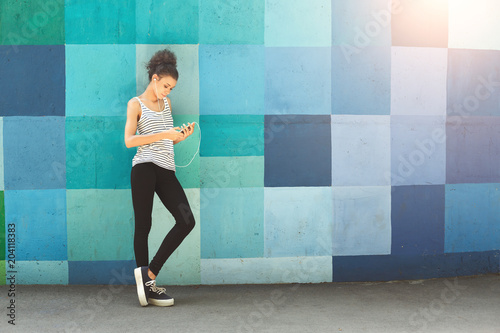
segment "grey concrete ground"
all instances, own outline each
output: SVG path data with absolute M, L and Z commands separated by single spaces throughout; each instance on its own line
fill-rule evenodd
M 0 325 L 0 332 L 345 332 L 388 332 L 459 332 L 492 333 L 500 332 L 500 274 L 487 276 L 381 283 L 344 283 L 268 285 L 184 286 L 167 287 L 168 292 L 175 298 L 176 306 L 165 308 L 152 306 L 140 307 L 136 295 L 135 286 L 16 286 L 15 307 L 15 326 L 8 324 L 8 286 L 0 287 L 2 315 Z

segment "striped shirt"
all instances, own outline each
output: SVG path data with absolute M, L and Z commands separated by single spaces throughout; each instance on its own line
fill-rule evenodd
M 152 143 L 139 146 L 132 162 L 132 166 L 141 163 L 151 162 L 159 166 L 169 170 L 175 171 L 173 140 L 163 139 Z M 135 98 L 140 102 L 142 114 L 137 124 L 137 133 L 140 135 L 144 135 L 162 132 L 173 128 L 173 119 L 171 113 L 170 107 L 166 98 L 163 99 L 165 107 L 161 112 L 154 111 L 146 107 L 138 97 Z

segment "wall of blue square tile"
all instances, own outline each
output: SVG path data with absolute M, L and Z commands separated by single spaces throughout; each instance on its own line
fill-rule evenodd
M 187 164 L 201 140 L 200 152 L 189 167 L 176 171 L 199 223 L 163 268 L 157 280 L 161 284 L 286 283 L 298 282 L 379 281 L 500 273 L 500 42 L 498 38 L 500 5 L 494 0 L 458 1 L 446 0 L 348 0 L 171 0 L 106 0 L 1 1 L 0 7 L 0 284 L 5 284 L 5 274 L 15 269 L 20 284 L 130 284 L 135 263 L 133 248 L 134 221 L 130 190 L 131 161 L 136 149 L 126 149 L 123 140 L 127 100 L 143 92 L 148 82 L 144 64 L 154 52 L 167 47 L 177 54 L 180 78 L 171 98 L 175 125 L 196 120 L 203 130 L 175 147 L 177 165 Z M 150 245 L 152 254 L 175 221 L 155 197 Z M 9 238 L 15 223 L 15 251 Z

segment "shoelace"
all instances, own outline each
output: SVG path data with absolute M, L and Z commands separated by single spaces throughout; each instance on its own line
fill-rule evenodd
M 146 286 L 150 287 L 150 290 L 158 294 L 162 294 L 162 293 L 166 294 L 166 290 L 165 288 L 157 287 L 155 281 L 156 280 L 152 280 L 145 283 Z

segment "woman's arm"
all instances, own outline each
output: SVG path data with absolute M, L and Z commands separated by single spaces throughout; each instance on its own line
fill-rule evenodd
M 136 135 L 137 125 L 141 110 L 138 102 L 132 99 L 128 102 L 127 109 L 127 119 L 125 127 L 124 139 L 126 147 L 129 148 L 143 145 L 148 144 L 164 139 L 168 139 L 174 141 L 178 140 L 183 137 L 183 134 L 179 132 L 180 128 L 176 127 L 169 130 L 157 133 L 144 135 Z

